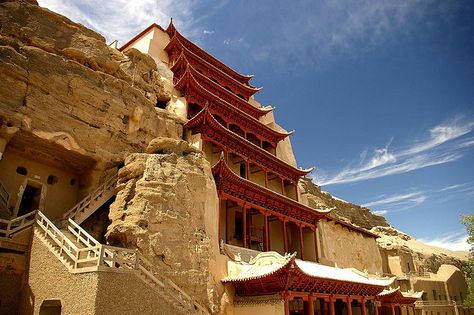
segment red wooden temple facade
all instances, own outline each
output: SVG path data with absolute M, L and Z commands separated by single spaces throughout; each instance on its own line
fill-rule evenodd
M 220 236 L 227 243 L 265 251 L 276 250 L 282 253 L 293 251 L 298 252 L 298 257 L 318 261 L 317 236 L 317 223 L 328 211 L 316 210 L 298 202 L 298 183 L 300 178 L 312 171 L 300 169 L 280 159 L 276 154 L 279 143 L 287 138 L 291 133 L 273 129 L 261 122 L 261 118 L 273 110 L 271 107 L 260 107 L 251 102 L 251 97 L 260 90 L 248 84 L 251 76 L 239 74 L 188 40 L 177 31 L 171 22 L 166 31 L 171 38 L 165 50 L 168 54 L 176 88 L 186 100 L 189 121 L 184 125 L 191 135 L 199 135 L 203 151 L 214 166 L 213 171 L 221 203 L 220 216 Z

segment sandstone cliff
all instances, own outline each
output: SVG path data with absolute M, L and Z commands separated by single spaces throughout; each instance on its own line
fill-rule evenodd
M 211 309 L 217 310 L 218 298 L 216 290 L 219 286 L 219 277 L 213 278 L 211 267 L 218 252 L 216 212 L 218 208 L 217 194 L 209 163 L 201 152 L 191 147 L 185 141 L 160 138 L 151 143 L 147 153 L 134 153 L 126 158 L 125 165 L 120 171 L 116 201 L 111 206 L 109 217 L 112 221 L 106 236 L 110 244 L 133 248 L 137 248 L 159 267 L 161 271 L 187 292 L 198 298 L 203 305 L 210 305 Z
M 100 174 L 103 170 L 120 164 L 129 152 L 143 152 L 150 141 L 158 136 L 181 138 L 183 122 L 167 111 L 156 107 L 157 101 L 166 102 L 170 97 L 172 83 L 168 72 L 159 72 L 155 60 L 133 49 L 124 54 L 106 45 L 102 36 L 60 15 L 38 6 L 23 2 L 5 2 L 0 4 L 0 70 L 2 77 L 0 84 L 0 151 L 9 143 L 9 148 L 21 151 L 21 155 L 42 156 L 42 162 L 77 173 L 86 173 L 94 169 Z M 42 152 L 34 151 L 38 146 L 42 146 Z
M 307 195 L 310 206 L 314 208 L 333 208 L 332 215 L 343 220 L 347 219 L 354 224 L 365 229 L 370 229 L 376 226 L 389 226 L 389 225 L 384 217 L 372 213 L 368 208 L 353 204 L 337 198 L 326 192 L 321 191 L 321 188 L 309 179 L 305 178 L 302 183 L 303 185 L 303 190 Z

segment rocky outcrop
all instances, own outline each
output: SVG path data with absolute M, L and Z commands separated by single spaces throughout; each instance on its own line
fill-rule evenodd
M 149 142 L 159 136 L 179 139 L 182 135 L 182 120 L 167 111 L 157 108 L 155 103 L 169 100 L 173 86 L 168 73 L 160 73 L 153 59 L 135 50 L 129 50 L 124 54 L 106 45 L 102 36 L 56 13 L 27 2 L 5 2 L 0 4 L 0 71 L 2 75 L 0 82 L 0 138 L 3 142 L 12 140 L 18 147 L 44 142 L 52 146 L 44 146 L 43 155 L 48 155 L 42 160 L 61 163 L 54 145 L 67 150 L 70 160 L 68 167 L 78 166 L 76 172 L 92 167 L 103 169 L 119 164 L 129 152 L 144 152 Z M 91 161 L 81 166 L 87 158 Z
M 427 245 L 402 232 L 399 231 L 392 227 L 375 227 L 370 231 L 380 236 L 377 240 L 377 242 L 381 248 L 391 251 L 395 250 L 396 252 L 409 254 L 413 259 L 414 266 L 422 267 L 423 270 L 435 273 L 437 272 L 441 265 L 453 265 L 464 271 L 466 261 L 466 253 L 462 252 L 454 252 L 449 250 Z
M 337 218 L 345 220 L 347 219 L 352 223 L 358 226 L 369 230 L 376 226 L 388 226 L 386 219 L 382 216 L 377 215 L 371 212 L 368 208 L 353 204 L 337 198 L 326 192 L 321 191 L 320 187 L 312 182 L 311 179 L 305 178 L 301 182 L 304 194 L 306 195 L 309 205 L 314 208 L 333 208 L 331 214 Z
M 218 305 L 216 291 L 219 286 L 219 278 L 213 279 L 211 265 L 218 253 L 216 232 L 218 202 L 216 189 L 209 164 L 201 153 L 182 140 L 157 139 L 150 144 L 148 151 L 152 154 L 140 153 L 131 154 L 126 158 L 125 165 L 119 172 L 118 191 L 115 202 L 111 205 L 110 216 L 111 222 L 106 237 L 110 244 L 133 248 L 137 248 L 159 267 L 161 271 L 189 294 L 196 297 L 199 301 L 213 309 Z

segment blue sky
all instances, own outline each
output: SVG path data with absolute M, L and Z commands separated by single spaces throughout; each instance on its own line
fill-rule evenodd
M 474 214 L 474 1 L 365 0 L 301 1 L 170 1 L 124 1 L 104 1 L 99 8 L 94 1 L 39 0 L 40 4 L 98 31 L 110 42 L 116 38 L 122 44 L 153 22 L 166 26 L 172 15 L 178 29 L 209 52 L 242 73 L 255 75 L 252 84 L 264 87 L 256 96 L 262 104 L 276 106 L 275 118 L 286 130 L 297 129 L 291 140 L 299 165 L 304 167 L 315 166 L 314 181 L 322 185 L 323 189 L 342 199 L 369 206 L 373 211 L 383 214 L 393 226 L 429 243 L 456 249 L 467 248 L 464 228 L 460 222 L 460 214 Z

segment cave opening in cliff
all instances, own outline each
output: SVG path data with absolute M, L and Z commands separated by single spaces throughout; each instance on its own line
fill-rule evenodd
M 95 184 L 90 178 L 96 163 L 95 159 L 78 152 L 80 149 L 72 149 L 71 140 L 62 135 L 49 140 L 25 131 L 18 131 L 7 144 L 0 163 L 0 183 L 8 195 L 7 205 L 2 213 L 2 217 L 16 217 L 38 209 L 52 219 L 58 219 L 88 193 L 91 186 Z

